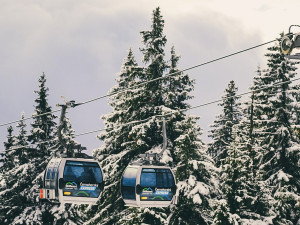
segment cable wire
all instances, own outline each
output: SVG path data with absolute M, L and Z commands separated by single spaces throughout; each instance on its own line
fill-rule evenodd
M 252 47 L 223 56 L 197 65 L 181 70 L 178 71 L 173 73 L 169 73 L 162 77 L 156 78 L 149 81 L 143 82 L 132 87 L 124 89 L 125 90 L 110 93 L 93 99 L 88 100 L 78 104 L 81 105 L 85 104 L 104 98 L 109 97 L 113 95 L 123 93 L 127 91 L 128 90 L 134 89 L 140 86 L 151 83 L 156 81 L 161 80 L 168 78 L 172 76 L 178 75 L 184 72 L 203 66 L 214 62 L 219 61 L 223 59 L 228 58 L 241 53 L 260 47 L 274 42 L 278 40 L 279 39 L 275 39 L 270 41 L 269 41 Z
M 0 127 L 8 125 L 19 122 L 27 120 L 34 118 L 40 117 L 46 115 L 61 111 L 61 109 L 57 109 L 59 110 L 54 110 L 50 112 L 42 113 L 44 114 L 34 115 L 30 117 L 26 117 L 26 118 L 13 121 L 1 124 L 0 123 Z
M 123 90 L 110 93 L 91 99 L 77 104 L 77 106 L 87 104 L 104 98 L 112 96 L 116 94 L 120 94 L 125 92 L 150 83 L 160 80 L 166 79 L 172 76 L 179 75 L 184 72 L 215 62 L 227 58 L 231 57 L 256 48 L 272 43 L 281 39 L 275 39 L 270 41 L 269 41 L 246 49 L 229 54 L 209 61 L 190 67 L 173 73 L 169 73 L 164 76 L 150 80 L 145 82 L 141 82 L 141 83 L 136 85 L 129 88 L 123 89 Z M 56 110 L 38 115 L 36 115 L 29 117 L 23 119 L 24 120 L 35 118 L 46 115 L 61 111 L 61 109 L 57 109 L 59 110 Z M 17 120 L 0 124 L 0 127 L 16 123 L 22 121 L 22 119 L 19 120 Z
M 108 131 L 108 133 L 115 131 L 132 124 L 142 123 L 150 120 L 156 117 L 161 117 L 159 118 L 170 116 L 170 115 L 198 108 L 213 104 L 236 97 L 240 97 L 246 95 L 250 93 L 253 93 L 261 91 L 278 86 L 283 84 L 295 82 L 294 81 L 300 80 L 300 78 L 297 78 L 286 81 L 274 83 L 274 84 L 270 86 L 267 86 L 257 89 L 245 92 L 238 95 L 227 97 L 223 97 L 220 99 L 205 103 L 184 109 L 178 110 L 176 112 L 172 112 L 162 115 L 154 115 L 148 118 L 142 120 L 134 121 L 133 121 L 126 123 L 114 128 L 111 128 L 112 130 Z M 104 128 L 100 129 L 89 131 L 74 135 L 76 137 L 85 135 L 98 132 L 105 131 L 109 130 L 110 128 Z M 27 144 L 29 145 L 22 146 L 18 146 L 8 149 L 9 150 L 14 150 L 26 147 L 32 146 L 34 144 Z M 47 142 L 55 141 L 55 139 L 50 139 L 52 140 L 42 141 L 44 142 L 35 143 L 35 145 L 40 144 L 49 143 Z M 2 150 L 3 153 L 6 150 Z M 213 158 L 214 160 L 217 156 Z

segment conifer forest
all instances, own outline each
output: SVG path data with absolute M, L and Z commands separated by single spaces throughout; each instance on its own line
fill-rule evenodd
M 100 116 L 105 128 L 96 134 L 100 144 L 92 152 L 92 156 L 101 166 L 104 182 L 97 204 L 72 204 L 41 200 L 40 195 L 46 168 L 50 160 L 56 157 L 63 157 L 59 153 L 65 146 L 61 142 L 73 145 L 84 144 L 76 142 L 76 131 L 72 127 L 72 120 L 67 113 L 63 120 L 52 111 L 56 108 L 48 103 L 50 96 L 47 84 L 47 71 L 41 74 L 34 90 L 35 98 L 28 105 L 34 105 L 32 119 L 28 121 L 22 112 L 17 122 L 7 125 L 5 141 L 2 145 L 0 175 L 0 224 L 72 224 L 103 225 L 122 224 L 181 225 L 208 224 L 223 225 L 250 224 L 300 225 L 300 85 L 293 82 L 298 76 L 297 65 L 300 61 L 287 59 L 280 49 L 280 41 L 284 34 L 278 34 L 277 40 L 267 46 L 263 46 L 266 65 L 253 68 L 254 78 L 248 92 L 242 97 L 234 80 L 224 84 L 224 91 L 218 103 L 221 113 L 216 115 L 208 133 L 208 141 L 203 141 L 202 127 L 198 120 L 202 115 L 192 115 L 187 111 L 192 107 L 193 91 L 202 92 L 195 89 L 195 81 L 180 66 L 181 58 L 175 47 L 166 48 L 167 40 L 164 30 L 168 25 L 163 16 L 163 11 L 157 6 L 149 16 L 150 26 L 136 34 L 142 40 L 139 53 L 129 47 L 121 66 L 120 72 L 115 77 L 115 84 L 108 93 L 111 112 Z M 126 206 L 121 194 L 121 178 L 128 165 L 142 154 L 159 154 L 166 147 L 159 161 L 171 169 L 176 181 L 176 201 L 166 207 L 134 207 Z M 142 64 L 138 64 L 138 60 L 135 55 L 142 55 Z M 71 107 L 66 110 L 76 110 Z

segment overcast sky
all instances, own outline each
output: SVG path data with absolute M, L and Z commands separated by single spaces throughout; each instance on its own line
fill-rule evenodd
M 37 95 L 33 91 L 38 89 L 38 80 L 42 73 L 46 74 L 50 105 L 56 110 L 55 104 L 63 102 L 60 96 L 64 96 L 69 100 L 84 101 L 106 94 L 112 86 L 116 84 L 115 79 L 129 48 L 132 48 L 138 62 L 142 66 L 140 48 L 142 47 L 140 31 L 150 29 L 151 23 L 152 11 L 159 6 L 165 21 L 165 33 L 167 37 L 166 57 L 174 44 L 177 54 L 182 55 L 178 66 L 183 69 L 277 38 L 282 31 L 287 32 L 290 24 L 300 24 L 299 14 L 300 4 L 299 0 L 259 0 L 244 1 L 236 0 L 163 0 L 159 1 L 149 0 L 84 0 L 18 0 L 0 0 L 0 124 L 21 118 L 21 112 L 25 112 L 25 116 L 31 116 Z M 224 60 L 189 71 L 190 76 L 195 79 L 196 83 L 192 105 L 196 105 L 219 99 L 222 95 L 230 80 L 235 80 L 240 93 L 247 91 L 258 66 L 265 67 L 266 60 L 265 56 L 267 45 Z M 103 123 L 100 116 L 111 111 L 106 98 L 71 110 L 68 115 L 77 134 L 103 128 Z M 203 129 L 202 139 L 208 142 L 207 135 L 208 126 L 213 122 L 215 115 L 220 113 L 220 107 L 212 105 L 187 112 L 201 117 L 199 123 Z M 101 144 L 95 133 L 77 138 L 83 146 L 88 146 L 89 152 Z M 6 126 L 0 128 L 0 149 L 7 136 Z M 27 121 L 29 131 L 31 121 Z

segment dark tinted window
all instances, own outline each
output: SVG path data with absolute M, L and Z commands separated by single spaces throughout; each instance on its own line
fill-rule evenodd
M 94 162 L 89 162 L 71 161 L 67 161 L 65 165 L 64 174 L 64 180 L 67 181 L 74 181 L 78 183 L 82 182 L 85 183 L 101 183 L 103 178 L 102 179 L 102 174 L 99 166 L 98 163 Z
M 65 182 L 65 185 L 63 189 L 63 196 L 83 197 L 96 198 L 100 195 L 100 184 L 103 180 L 101 170 L 97 162 L 72 161 L 67 161 L 65 165 L 64 173 L 63 178 Z
M 141 182 L 140 182 L 142 187 L 155 187 L 166 188 L 174 186 L 174 178 L 170 170 L 171 169 L 158 169 L 154 168 L 148 169 L 150 168 L 144 168 L 143 170 L 142 168 L 141 178 Z

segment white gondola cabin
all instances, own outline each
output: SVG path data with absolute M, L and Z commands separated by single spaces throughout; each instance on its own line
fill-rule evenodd
M 173 173 L 170 168 L 166 166 L 146 165 L 129 165 L 125 170 L 122 177 L 121 184 L 121 194 L 126 206 L 145 207 L 167 207 L 171 204 L 176 203 L 176 184 Z
M 92 159 L 78 158 L 53 158 L 49 162 L 44 174 L 43 187 L 40 191 L 40 199 L 47 199 L 54 202 L 66 203 L 85 204 L 95 204 L 99 200 L 101 191 L 103 190 L 104 184 L 103 177 L 100 165 L 97 161 Z

